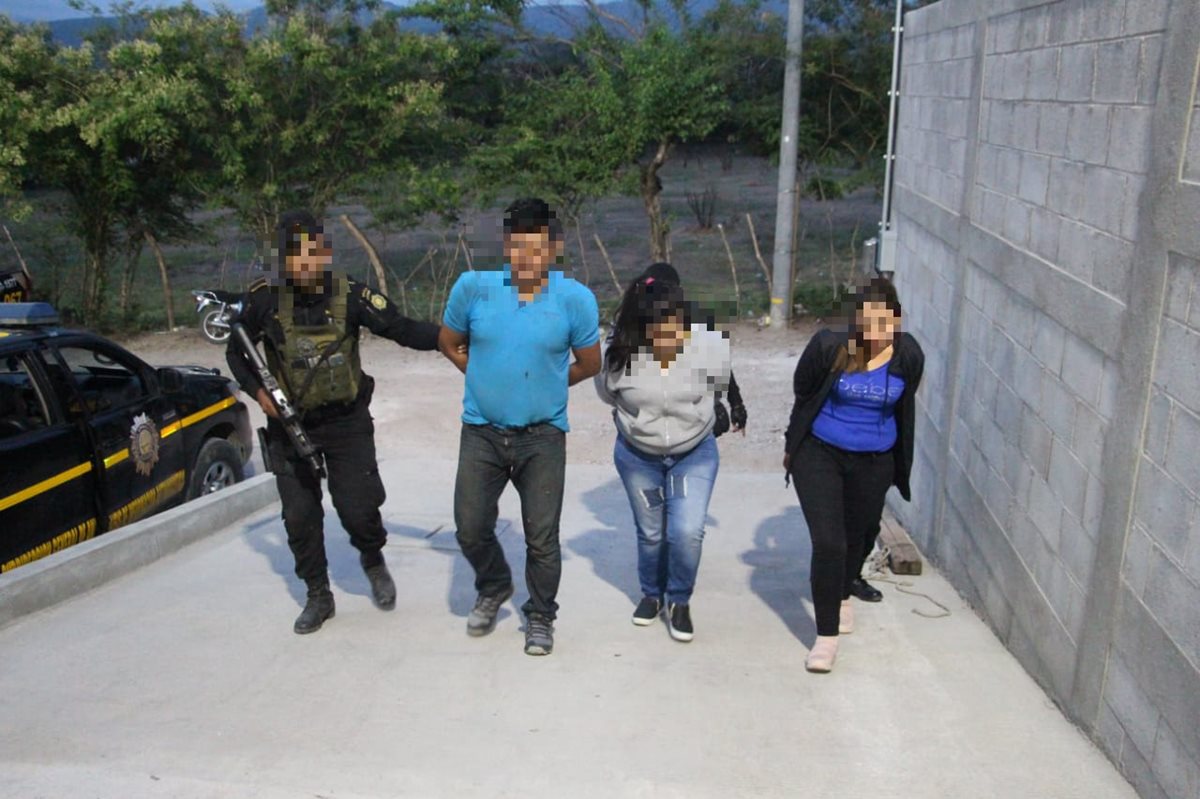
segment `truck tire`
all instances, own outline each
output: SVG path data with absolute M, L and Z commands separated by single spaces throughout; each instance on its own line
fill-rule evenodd
M 241 455 L 237 447 L 226 439 L 213 438 L 206 441 L 198 452 L 188 485 L 187 498 L 189 500 L 211 493 L 239 482 L 243 479 L 243 471 Z

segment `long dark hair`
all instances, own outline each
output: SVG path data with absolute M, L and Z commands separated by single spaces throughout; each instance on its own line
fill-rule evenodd
M 843 311 L 848 332 L 847 343 L 839 349 L 832 371 L 862 372 L 866 370 L 870 355 L 859 321 L 860 313 L 866 303 L 882 303 L 894 314 L 898 317 L 902 314 L 901 306 L 896 289 L 890 280 L 881 276 L 876 276 L 855 288 L 843 301 Z
M 635 353 L 649 348 L 651 342 L 645 331 L 648 326 L 672 317 L 680 317 L 685 327 L 691 326 L 693 310 L 685 298 L 674 269 L 666 264 L 654 264 L 630 283 L 623 295 L 614 322 L 612 341 L 605 355 L 605 368 L 612 373 L 628 371 L 630 361 Z

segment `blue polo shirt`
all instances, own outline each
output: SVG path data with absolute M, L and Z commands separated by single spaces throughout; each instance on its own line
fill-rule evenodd
M 469 337 L 469 353 L 465 384 L 462 420 L 468 424 L 489 424 L 501 427 L 518 427 L 547 422 L 566 432 L 569 428 L 567 417 L 568 377 L 571 350 L 593 346 L 599 341 L 599 314 L 596 299 L 588 288 L 558 271 L 550 271 L 547 283 L 531 302 L 521 302 L 512 283 L 510 267 L 500 270 L 474 271 L 461 274 L 449 296 L 443 320 L 444 325 Z

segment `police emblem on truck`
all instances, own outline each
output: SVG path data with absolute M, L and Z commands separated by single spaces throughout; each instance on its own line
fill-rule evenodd
M 138 474 L 145 476 L 149 476 L 159 459 L 160 437 L 159 432 L 154 423 L 147 414 L 143 413 L 134 418 L 131 433 L 129 452 Z

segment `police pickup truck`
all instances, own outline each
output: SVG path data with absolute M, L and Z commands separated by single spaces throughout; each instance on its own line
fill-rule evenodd
M 55 309 L 44 303 L 0 303 L 0 572 L 11 569 L 184 501 L 238 482 L 253 448 L 247 407 L 236 398 L 236 386 L 216 370 L 193 367 L 153 368 L 121 347 L 97 335 L 59 328 Z

